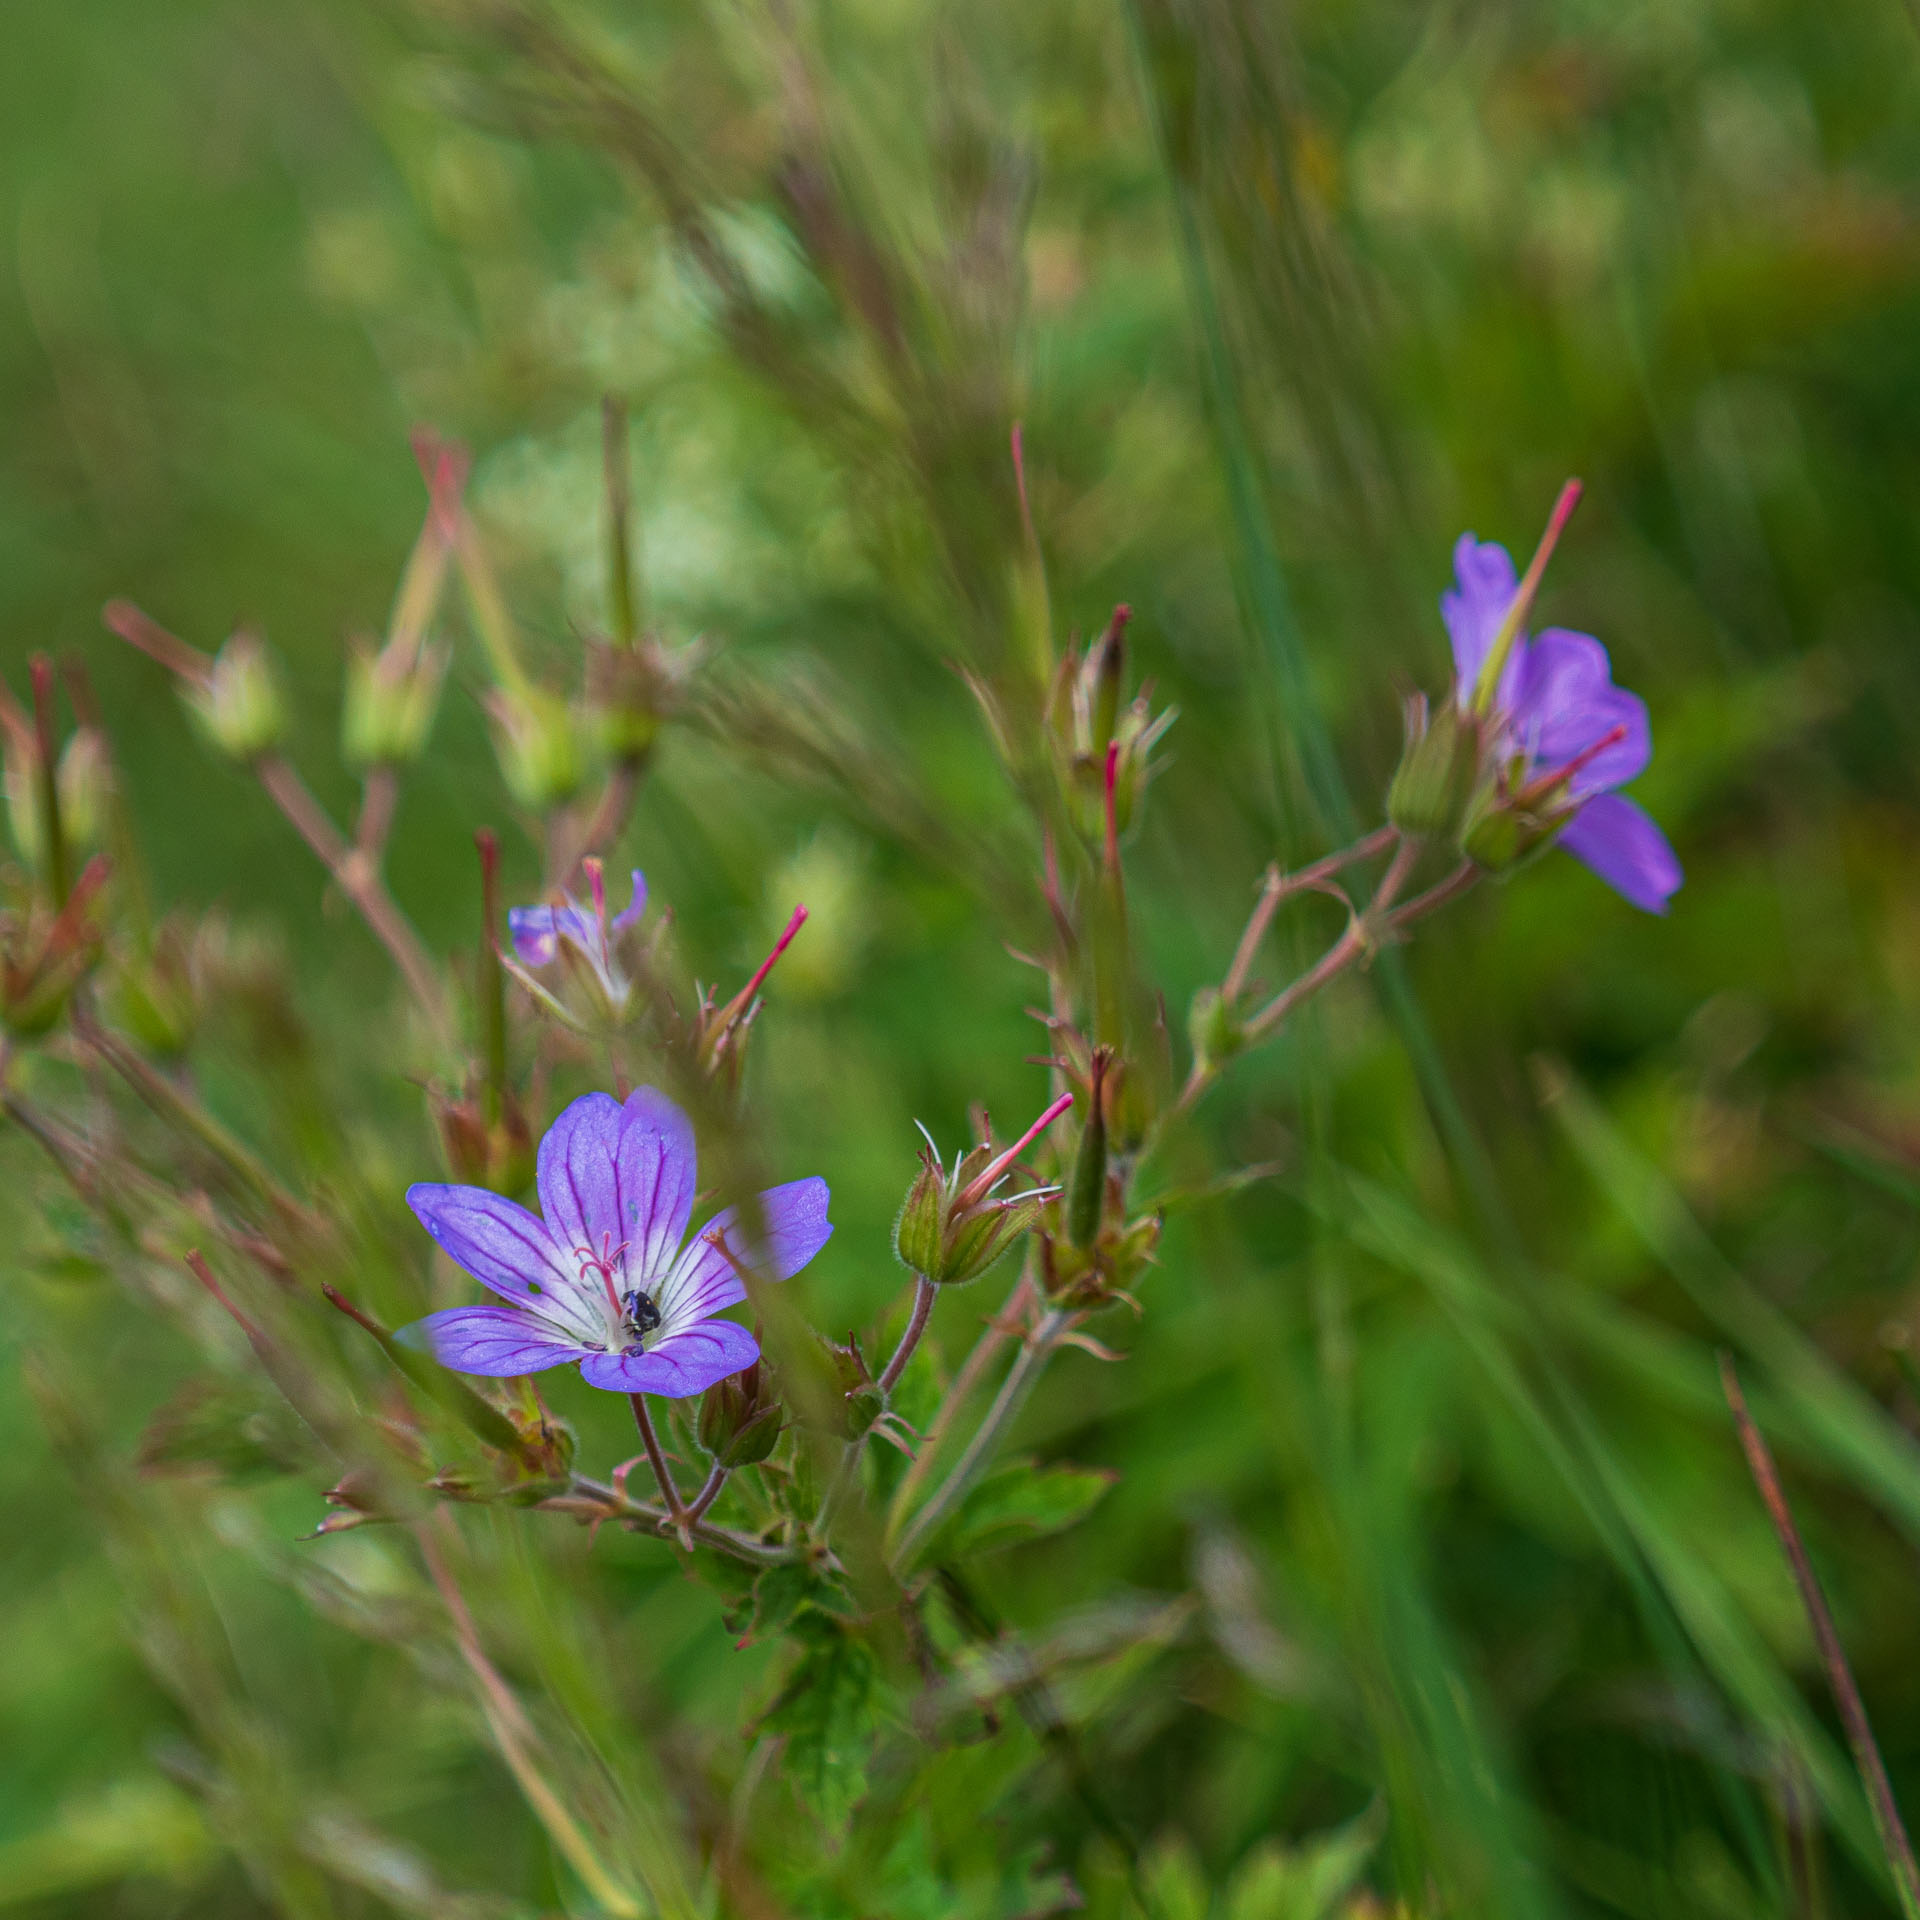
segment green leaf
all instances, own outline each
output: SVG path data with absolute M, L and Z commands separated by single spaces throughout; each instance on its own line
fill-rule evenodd
M 1382 1809 L 1376 1808 L 1344 1827 L 1293 1847 L 1271 1840 L 1259 1844 L 1238 1869 L 1227 1892 L 1224 1920 L 1332 1920 L 1354 1889 L 1382 1834 Z
M 840 1832 L 866 1789 L 867 1769 L 877 1727 L 878 1707 L 875 1660 L 866 1645 L 823 1615 L 808 1611 L 795 1616 L 796 1631 L 805 1630 L 804 1649 L 781 1694 L 762 1722 L 764 1730 L 787 1736 L 782 1768 L 797 1793 L 832 1832 Z
M 1063 1463 L 1041 1466 L 1030 1459 L 1017 1459 L 1001 1465 L 979 1483 L 938 1536 L 930 1557 L 960 1559 L 991 1552 L 1067 1529 L 1085 1517 L 1119 1478 L 1115 1472 Z
M 738 1607 L 729 1620 L 746 1640 L 759 1640 L 788 1629 L 807 1609 L 832 1618 L 849 1620 L 856 1610 L 846 1588 L 805 1564 L 793 1563 L 766 1568 L 754 1579 L 749 1600 Z

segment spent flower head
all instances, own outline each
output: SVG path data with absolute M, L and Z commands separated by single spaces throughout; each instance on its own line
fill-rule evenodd
M 1132 614 L 1130 606 L 1117 605 L 1105 630 L 1081 652 L 1069 648 L 1057 669 L 1047 708 L 1047 726 L 1058 778 L 1074 827 L 1090 845 L 1099 846 L 1111 825 L 1118 834 L 1128 831 L 1146 787 L 1160 769 L 1153 750 L 1177 717 L 1175 709 L 1152 712 L 1150 686 L 1122 705 L 1126 676 L 1126 633 Z
M 746 1276 L 782 1281 L 808 1264 L 830 1237 L 827 1184 L 816 1176 L 775 1187 L 759 1195 L 757 1240 L 729 1207 L 687 1239 L 696 1190 L 697 1151 L 688 1117 L 659 1090 L 643 1086 L 622 1103 L 601 1092 L 582 1096 L 564 1110 L 539 1145 L 536 1174 L 539 1214 L 480 1187 L 417 1183 L 406 1196 L 416 1216 L 457 1265 L 508 1303 L 504 1306 L 467 1306 L 436 1312 L 403 1332 L 456 1372 L 516 1377 L 573 1362 L 590 1385 L 611 1391 L 687 1398 L 754 1364 L 760 1346 L 748 1329 L 718 1316 L 747 1297 Z
M 986 1143 L 960 1154 L 951 1169 L 945 1167 L 931 1136 L 922 1129 L 921 1169 L 910 1188 L 894 1229 L 897 1256 L 911 1271 L 936 1284 L 961 1284 L 981 1276 L 1039 1219 L 1046 1202 L 1060 1191 L 1057 1186 L 1040 1186 L 1007 1196 L 998 1195 L 1025 1149 L 1073 1104 L 1072 1094 L 1061 1094 L 1013 1145 L 998 1153 Z

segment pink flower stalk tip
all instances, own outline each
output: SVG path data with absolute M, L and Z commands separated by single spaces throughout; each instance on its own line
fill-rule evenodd
M 975 1205 L 995 1187 L 1027 1147 L 1074 1104 L 1074 1096 L 1067 1092 L 1051 1103 L 1018 1140 L 992 1161 L 952 1200 L 953 1211 L 959 1212 Z

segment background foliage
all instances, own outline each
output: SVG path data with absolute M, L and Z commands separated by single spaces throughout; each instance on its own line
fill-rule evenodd
M 195 737 L 153 663 L 118 649 L 96 611 L 125 592 L 210 647 L 238 620 L 265 630 L 300 698 L 293 752 L 343 808 L 342 641 L 379 626 L 422 505 L 405 431 L 415 419 L 476 448 L 475 498 L 518 608 L 557 664 L 601 621 L 598 397 L 634 407 L 643 573 L 659 621 L 717 637 L 723 691 L 666 740 L 625 841 L 708 974 L 737 977 L 797 896 L 815 913 L 756 1040 L 754 1093 L 774 1155 L 832 1180 L 839 1232 L 803 1283 L 823 1326 L 876 1322 L 898 1292 L 890 1220 L 912 1170 L 914 1118 L 952 1141 L 969 1101 L 1010 1119 L 1038 1104 L 1010 892 L 1035 862 L 953 670 L 1003 667 L 1018 618 L 1018 518 L 1004 451 L 1022 420 L 1057 622 L 1135 607 L 1135 657 L 1182 716 L 1131 860 L 1143 964 L 1186 998 L 1218 976 L 1263 867 L 1370 825 L 1399 744 L 1398 692 L 1445 670 L 1436 600 L 1455 533 L 1526 547 L 1561 477 L 1589 484 L 1546 616 L 1599 633 L 1648 698 L 1658 754 L 1641 789 L 1688 870 L 1670 921 L 1635 916 L 1570 861 L 1483 887 L 1405 956 L 1347 984 L 1205 1110 L 1217 1158 L 1273 1177 L 1175 1217 L 1121 1365 L 1069 1352 L 1020 1436 L 1024 1447 L 1115 1471 L 1113 1491 L 1069 1538 L 992 1561 L 997 1618 L 1077 1623 L 1125 1655 L 1074 1665 L 1060 1683 L 1095 1792 L 1043 1732 L 882 1770 L 838 1852 L 795 1799 L 749 1781 L 780 1668 L 656 1542 L 490 1512 L 471 1522 L 525 1697 L 624 1786 L 627 1844 L 657 1862 L 750 1804 L 771 1913 L 1332 1912 L 1358 1873 L 1381 1901 L 1446 1915 L 1887 1911 L 1883 1874 L 1713 1371 L 1737 1355 L 1779 1447 L 1899 1790 L 1920 1793 L 1920 1695 L 1911 1658 L 1920 1422 L 1909 1360 L 1920 1200 L 1920 42 L 1892 0 L 1405 9 L 1382 0 L 718 1 L 548 11 L 460 0 L 405 13 L 235 3 L 14 10 L 0 64 L 0 645 L 91 666 L 157 896 L 220 909 L 270 981 L 283 964 L 299 1024 L 268 988 L 210 1011 L 206 1087 L 287 1179 L 407 1180 L 439 1170 L 385 961 L 265 803 Z M 270 1436 L 220 1479 L 130 1471 L 141 1434 L 198 1367 L 153 1305 L 77 1258 L 55 1184 L 17 1135 L 5 1140 L 0 1902 L 53 1915 L 595 1910 L 536 1822 L 478 1716 L 434 1683 L 441 1658 L 376 1534 L 289 1545 L 323 1511 Z M 470 646 L 393 842 L 393 887 L 437 952 L 471 944 L 470 824 L 505 829 L 510 879 L 537 882 L 475 704 Z M 568 1395 L 585 1456 L 626 1451 L 615 1409 Z M 935 1336 L 951 1356 L 991 1305 L 943 1300 Z M 860 1731 L 862 1676 L 814 1695 Z M 243 1067 L 280 1062 L 284 1099 L 261 1108 Z M 1281 1862 L 1274 1848 L 1345 1844 L 1354 1864 Z

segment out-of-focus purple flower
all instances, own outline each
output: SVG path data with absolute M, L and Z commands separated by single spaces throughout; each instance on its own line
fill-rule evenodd
M 590 957 L 604 957 L 610 940 L 638 922 L 646 910 L 647 890 L 643 872 L 632 870 L 632 897 L 628 907 L 610 920 L 606 917 L 604 893 L 598 861 L 588 863 L 589 883 L 595 894 L 594 906 L 585 908 L 571 893 L 563 894 L 564 905 L 549 904 L 510 908 L 507 916 L 514 952 L 523 965 L 534 969 L 550 964 L 558 955 L 560 940 L 565 939 Z
M 617 1020 L 625 1011 L 632 992 L 632 980 L 623 957 L 623 937 L 639 924 L 648 902 L 643 872 L 632 871 L 632 897 L 627 908 L 609 918 L 602 864 L 595 858 L 582 862 L 589 886 L 590 904 L 583 905 L 571 892 L 563 892 L 559 902 L 510 908 L 507 915 L 517 978 L 543 1003 L 564 1012 L 551 993 L 528 975 L 559 963 L 585 990 L 593 1014 Z
M 1640 807 L 1615 792 L 1642 773 L 1651 756 L 1650 732 L 1644 701 L 1612 683 L 1609 656 L 1599 639 L 1553 627 L 1528 638 L 1523 624 L 1547 547 L 1522 583 L 1505 548 L 1466 533 L 1455 546 L 1456 585 L 1441 598 L 1441 611 L 1453 643 L 1458 707 L 1482 728 L 1485 762 L 1495 770 L 1495 784 L 1477 827 L 1470 823 L 1468 852 L 1497 845 L 1508 828 L 1518 850 L 1549 835 L 1637 907 L 1661 914 L 1683 879 L 1679 863 L 1661 830 Z M 1565 495 L 1553 532 L 1572 502 Z
M 605 1390 L 686 1398 L 753 1364 L 760 1348 L 747 1328 L 716 1317 L 747 1297 L 742 1273 L 780 1281 L 805 1267 L 831 1236 L 826 1182 L 812 1177 L 770 1189 L 759 1197 L 761 1240 L 753 1246 L 730 1208 L 686 1239 L 696 1188 L 696 1149 L 690 1124 L 677 1105 L 653 1088 L 640 1088 L 622 1104 L 602 1093 L 588 1094 L 565 1108 L 539 1146 L 536 1181 L 541 1211 L 538 1215 L 480 1187 L 417 1183 L 406 1196 L 420 1222 L 458 1265 L 509 1304 L 455 1308 L 431 1314 L 405 1333 L 454 1371 L 510 1377 L 577 1362 L 587 1383 Z

